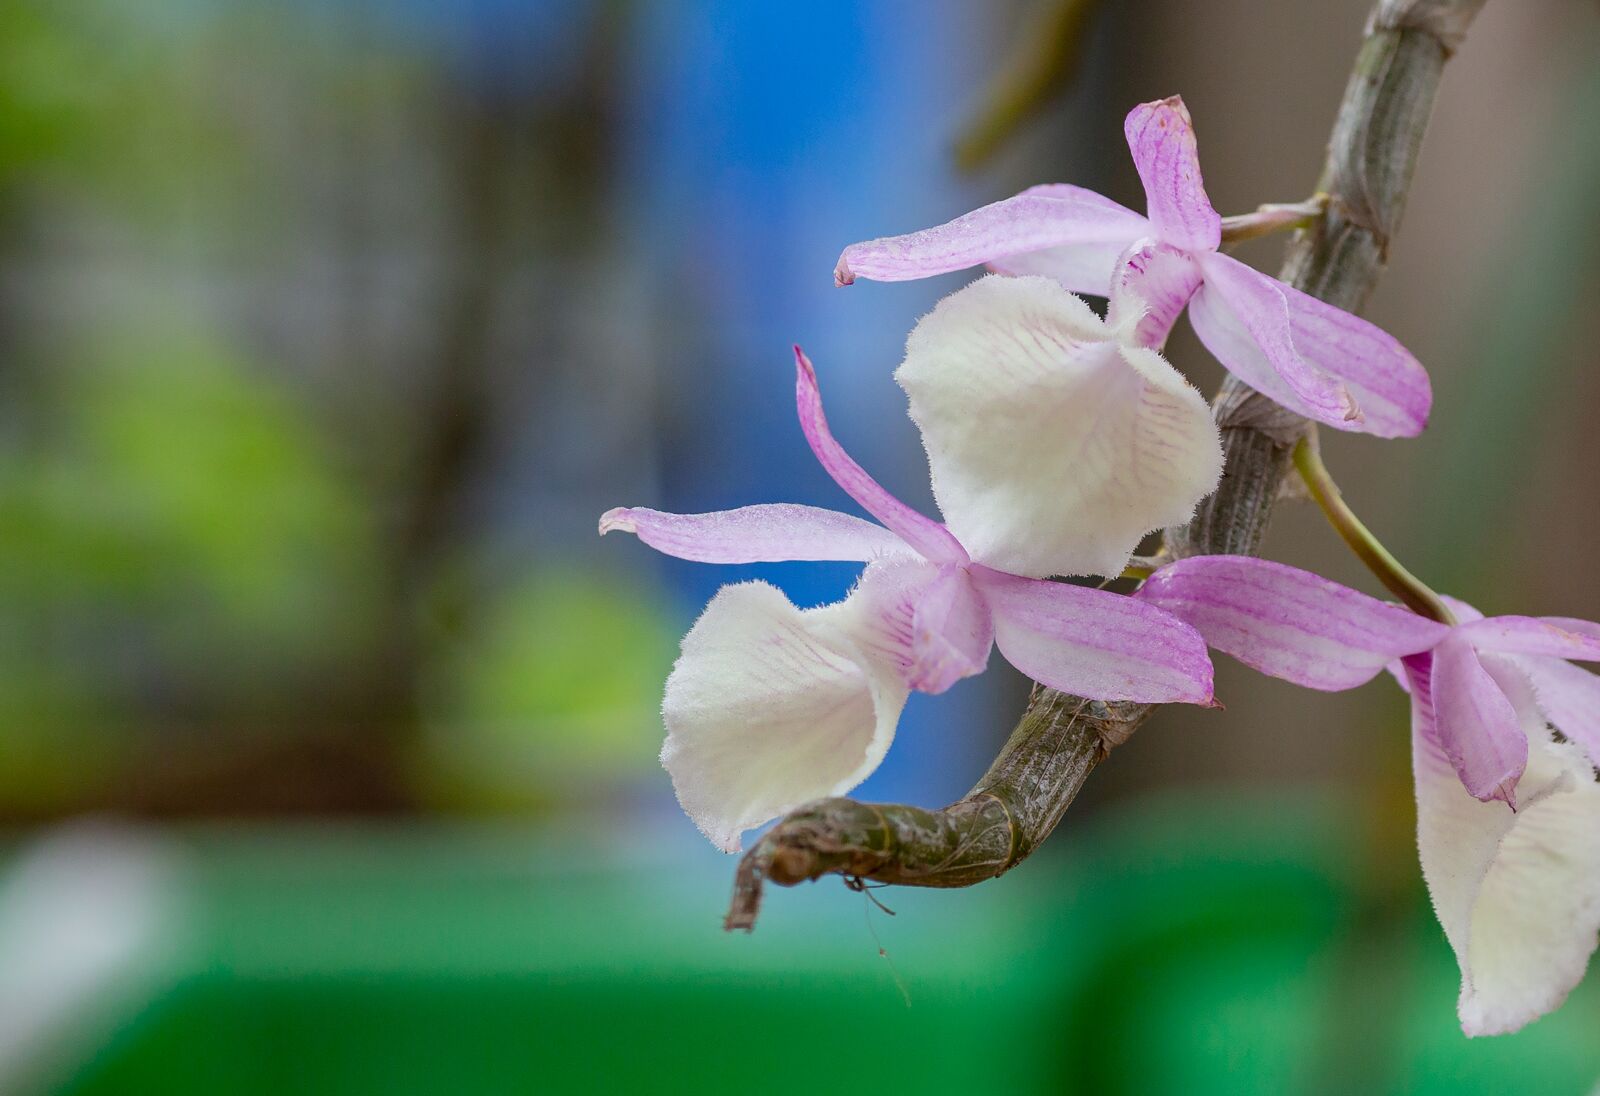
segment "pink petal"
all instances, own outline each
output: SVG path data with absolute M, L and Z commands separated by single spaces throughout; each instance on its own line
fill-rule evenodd
M 1502 684 L 1509 674 L 1494 675 L 1463 635 L 1450 635 L 1433 650 L 1432 697 L 1439 742 L 1467 790 L 1478 800 L 1498 799 L 1515 806 L 1515 787 L 1527 762 L 1528 739 L 1516 709 Z
M 1432 397 L 1430 380 L 1424 367 L 1398 340 L 1370 322 L 1279 282 L 1287 302 L 1294 345 L 1300 356 L 1325 373 L 1344 382 L 1362 415 L 1358 425 L 1333 424 L 1381 437 L 1412 437 L 1420 434 L 1428 422 Z
M 1297 411 L 1319 405 L 1287 380 L 1278 378 L 1265 341 L 1257 347 L 1237 316 L 1249 298 L 1229 299 L 1236 283 L 1255 283 L 1256 298 L 1268 300 L 1272 289 L 1283 295 L 1293 355 L 1345 386 L 1361 414 L 1357 421 L 1328 421 L 1332 426 L 1382 437 L 1416 437 L 1425 426 L 1435 396 L 1424 368 L 1392 335 L 1356 316 L 1218 254 L 1201 259 L 1208 284 L 1216 277 L 1216 294 L 1201 290 L 1189 312 L 1189 321 L 1225 366 L 1282 404 Z M 1233 355 L 1228 359 L 1213 341 Z M 1258 375 L 1265 387 L 1256 386 Z
M 1542 726 L 1529 725 L 1529 760 L 1520 787 L 1518 812 L 1474 799 L 1462 787 L 1452 763 L 1441 746 L 1429 704 L 1428 655 L 1407 660 L 1413 687 L 1413 740 L 1421 866 L 1437 915 L 1462 970 L 1458 1009 L 1464 1032 L 1471 1036 L 1509 1033 L 1559 1006 L 1583 976 L 1600 928 L 1600 788 L 1593 781 L 1591 768 L 1572 746 L 1552 742 Z
M 615 508 L 600 516 L 600 535 L 615 531 L 630 532 L 661 552 L 679 558 L 712 563 L 740 563 L 803 560 L 867 561 L 909 552 L 904 542 L 889 530 L 853 516 L 819 508 L 789 504 L 765 504 L 703 514 L 673 514 L 645 508 Z
M 1143 314 L 1135 329 L 1135 340 L 1140 346 L 1154 348 L 1163 346 L 1175 322 L 1202 283 L 1201 269 L 1189 253 L 1166 244 L 1140 243 L 1124 253 L 1113 278 L 1108 321 L 1119 328 L 1135 313 Z
M 1574 618 L 1545 616 L 1547 617 L 1534 618 L 1546 624 L 1576 636 L 1583 637 L 1590 640 L 1600 640 L 1600 623 Z
M 1478 649 L 1509 654 L 1548 657 L 1571 660 L 1592 661 L 1600 660 L 1600 626 L 1590 622 L 1568 618 L 1535 618 L 1519 616 L 1498 616 L 1463 624 L 1458 631 Z
M 1454 616 L 1458 624 L 1483 619 L 1483 614 L 1474 607 L 1448 595 L 1439 595 L 1441 599 Z M 1402 659 L 1398 659 L 1385 667 L 1403 691 L 1409 695 L 1411 691 L 1409 676 Z M 1432 656 L 1421 656 L 1428 660 Z
M 1213 701 L 1212 668 L 1202 638 L 1188 625 L 1153 606 L 1104 590 L 1020 577 L 974 565 L 972 576 L 988 605 L 994 624 L 995 641 L 1004 656 L 1019 670 L 1047 686 L 1091 699 L 1209 704 Z
M 1342 429 L 1361 430 L 1361 414 L 1348 387 L 1319 364 L 1306 359 L 1295 343 L 1286 286 L 1222 254 L 1206 254 L 1200 258 L 1205 281 L 1190 305 L 1190 321 L 1203 344 L 1233 374 L 1292 411 Z
M 1140 600 L 1164 609 L 1196 628 L 1209 645 L 1266 674 L 1327 692 L 1349 689 L 1369 681 L 1395 658 L 1428 650 L 1449 635 L 1449 627 L 1312 574 L 1277 562 L 1240 556 L 1201 556 L 1178 561 L 1152 574 L 1135 596 Z
M 797 377 L 796 388 L 798 416 L 808 443 L 828 474 L 859 504 L 914 549 L 930 561 L 964 563 L 968 560 L 967 552 L 945 527 L 908 507 L 881 486 L 845 452 L 829 431 L 813 366 L 802 351 L 796 346 Z
M 1403 657 L 1386 667 L 1398 680 L 1403 691 L 1411 698 L 1413 730 L 1424 729 L 1431 740 L 1437 743 L 1437 731 L 1432 698 L 1432 650 Z
M 854 244 L 844 250 L 835 269 L 836 285 L 849 285 L 858 277 L 881 281 L 915 280 L 988 262 L 1006 273 L 1035 273 L 1059 278 L 1069 289 L 1105 295 L 1118 254 L 1136 239 L 1149 233 L 1150 225 L 1142 216 L 1090 191 L 1060 183 L 1037 187 L 926 230 Z
M 1125 118 L 1125 134 L 1147 196 L 1147 213 L 1164 242 L 1194 251 L 1214 251 L 1220 244 L 1221 220 L 1205 193 L 1197 153 L 1197 144 L 1191 118 L 1180 96 L 1139 105 Z
M 1581 747 L 1595 765 L 1600 766 L 1600 675 L 1558 659 L 1532 657 L 1515 659 L 1531 683 L 1538 706 L 1544 717 L 1564 736 Z
M 925 589 L 913 612 L 913 648 L 914 660 L 910 682 L 912 688 L 934 694 L 943 692 L 960 679 L 980 673 L 986 668 L 994 636 L 989 610 L 965 568 L 946 565 L 940 568 L 939 577 Z
M 935 565 L 919 559 L 874 562 L 868 565 L 850 596 L 838 608 L 839 620 L 865 654 L 879 663 L 893 666 L 910 689 L 939 694 L 961 679 L 981 672 L 986 667 L 993 637 L 988 610 L 963 568 L 953 565 Z
M 1440 595 L 1441 599 L 1450 610 L 1458 623 L 1482 619 L 1482 614 L 1472 606 L 1448 595 Z M 1403 664 L 1404 659 L 1398 659 L 1385 667 L 1403 691 L 1409 695 L 1412 691 L 1408 672 Z M 1421 655 L 1420 658 L 1431 665 L 1431 655 Z

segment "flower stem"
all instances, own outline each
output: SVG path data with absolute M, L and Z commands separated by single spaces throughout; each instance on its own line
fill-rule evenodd
M 1222 243 L 1231 244 L 1281 231 L 1307 227 L 1326 210 L 1329 194 L 1319 192 L 1303 202 L 1284 204 L 1264 204 L 1252 213 L 1230 216 L 1222 219 Z
M 1293 462 L 1314 500 L 1343 540 L 1387 589 L 1418 614 L 1452 625 L 1457 622 L 1438 594 L 1411 573 L 1378 540 L 1349 507 L 1324 464 L 1312 436 L 1308 435 L 1298 441 L 1293 452 Z

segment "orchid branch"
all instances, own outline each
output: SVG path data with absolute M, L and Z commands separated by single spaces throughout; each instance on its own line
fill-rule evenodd
M 725 927 L 752 929 L 766 881 L 786 886 L 832 874 L 909 885 L 959 888 L 998 876 L 1027 857 L 1054 828 L 1093 769 L 1146 720 L 1156 705 L 1095 702 L 1039 687 L 996 760 L 968 795 L 940 811 L 825 798 L 785 816 L 744 855 Z M 1307 294 L 1349 311 L 1358 310 L 1382 271 L 1403 208 L 1443 69 L 1485 0 L 1379 0 L 1372 11 L 1333 131 L 1319 191 L 1329 196 L 1325 207 L 1291 240 L 1281 279 Z M 1309 423 L 1230 375 L 1212 406 L 1225 443 L 1226 469 L 1220 485 L 1187 526 L 1166 531 L 1166 552 L 1174 558 L 1203 554 L 1256 555 L 1291 465 L 1291 452 Z

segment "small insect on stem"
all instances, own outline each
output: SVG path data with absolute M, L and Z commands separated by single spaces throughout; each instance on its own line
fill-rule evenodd
M 871 906 L 875 906 L 884 913 L 894 917 L 896 913 L 870 892 L 888 885 L 881 883 L 873 884 L 857 875 L 843 876 L 843 882 L 848 889 L 862 894 L 870 905 L 863 905 L 864 921 L 877 949 L 878 954 L 885 962 L 906 1006 L 911 1007 L 912 1002 L 906 985 L 898 970 L 878 935 L 870 919 Z
M 881 911 L 890 916 L 896 916 L 896 912 L 888 907 L 871 892 L 889 885 L 884 883 L 872 883 L 858 875 L 843 876 L 843 882 L 848 889 L 863 894 L 870 902 L 878 907 Z

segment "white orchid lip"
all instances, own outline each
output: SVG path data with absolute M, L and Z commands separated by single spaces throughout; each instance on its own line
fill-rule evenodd
M 1220 435 L 1204 398 L 1158 354 L 1131 341 L 1131 326 L 1105 323 L 1081 300 L 1050 279 L 990 275 L 947 297 L 913 329 L 896 379 L 905 390 L 928 456 L 935 496 L 950 528 L 977 561 L 1001 570 L 1028 576 L 1118 574 L 1146 532 L 1189 520 L 1198 502 L 1214 489 L 1222 469 Z
M 680 656 L 667 682 L 662 712 L 668 733 L 660 755 L 684 810 L 711 842 L 726 853 L 740 851 L 741 833 L 807 801 L 849 791 L 875 769 L 889 747 L 908 689 L 889 666 L 862 653 L 828 610 L 799 610 L 773 586 L 754 582 L 723 587 L 685 638 Z
M 1516 812 L 1473 797 L 1463 788 L 1437 734 L 1436 713 L 1424 661 L 1410 670 L 1413 705 L 1413 745 L 1418 811 L 1418 844 L 1423 872 L 1438 917 L 1462 971 L 1457 1013 L 1468 1036 L 1508 1034 L 1558 1007 L 1581 980 L 1600 936 L 1600 793 L 1592 762 L 1574 744 L 1553 742 L 1527 685 L 1502 677 L 1527 738 L 1528 756 Z

